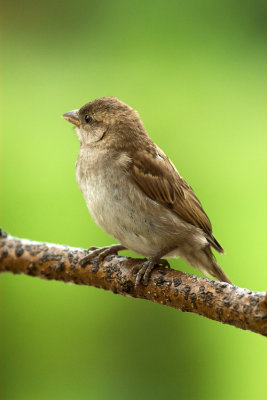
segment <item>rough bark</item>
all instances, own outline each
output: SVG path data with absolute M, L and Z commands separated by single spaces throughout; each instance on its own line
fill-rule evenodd
M 191 275 L 176 270 L 157 267 L 152 273 L 147 287 L 141 284 L 135 289 L 135 276 L 132 272 L 134 266 L 140 263 L 140 259 L 127 258 L 117 255 L 108 256 L 101 262 L 95 257 L 88 266 L 83 267 L 78 263 L 84 255 L 86 250 L 53 244 L 36 242 L 15 238 L 0 230 L 0 272 L 9 272 L 17 274 L 21 273 L 46 279 L 53 279 L 77 284 L 93 286 L 114 292 L 119 294 L 148 300 L 188 312 L 192 312 L 217 321 L 235 326 L 242 329 L 246 329 L 267 336 L 267 292 L 255 292 L 225 283 L 213 281 Z

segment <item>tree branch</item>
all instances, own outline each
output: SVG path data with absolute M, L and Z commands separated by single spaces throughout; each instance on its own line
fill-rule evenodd
M 235 326 L 242 329 L 246 329 L 267 336 L 267 292 L 254 292 L 228 284 L 194 276 L 176 270 L 159 267 L 152 271 L 148 286 L 141 284 L 135 290 L 135 275 L 131 273 L 134 266 L 140 263 L 140 259 L 136 259 L 119 256 L 108 256 L 101 262 L 96 258 L 92 260 L 90 264 L 84 267 L 80 266 L 79 261 L 86 251 L 82 249 L 15 238 L 0 230 L 0 272 L 11 272 L 16 274 L 21 273 L 46 279 L 52 279 L 79 284 L 93 286 L 114 292 L 119 294 L 148 300 L 188 312 L 192 312 L 217 321 Z

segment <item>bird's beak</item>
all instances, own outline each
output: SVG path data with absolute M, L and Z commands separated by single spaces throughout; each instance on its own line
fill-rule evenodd
M 69 122 L 79 127 L 81 123 L 79 118 L 78 113 L 79 110 L 73 110 L 71 111 L 66 113 L 61 116 Z

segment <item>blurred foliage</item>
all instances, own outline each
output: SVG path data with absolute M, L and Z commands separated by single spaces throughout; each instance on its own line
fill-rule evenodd
M 79 145 L 71 126 L 61 119 L 60 115 L 97 97 L 115 95 L 138 110 L 151 137 L 161 146 L 195 190 L 212 221 L 215 234 L 226 250 L 226 256 L 218 256 L 218 261 L 235 284 L 255 290 L 266 290 L 267 188 L 265 112 L 266 96 L 266 1 L 170 1 L 156 0 L 127 2 L 119 0 L 94 2 L 78 0 L 36 2 L 16 0 L 2 4 L 1 21 L 2 33 L 1 84 L 1 226 L 14 235 L 75 246 L 106 245 L 115 241 L 93 223 L 75 181 L 75 163 Z M 145 302 L 117 296 L 96 289 L 5 274 L 1 278 L 1 400 L 94 399 L 217 399 L 221 400 L 266 398 L 266 339 L 262 337 L 192 315 Z M 183 260 L 172 260 L 172 265 L 185 271 L 194 272 Z

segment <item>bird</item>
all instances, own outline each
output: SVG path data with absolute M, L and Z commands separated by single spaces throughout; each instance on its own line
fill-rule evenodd
M 102 261 L 107 255 L 116 254 L 122 250 L 128 249 L 147 258 L 135 267 L 135 287 L 140 284 L 147 285 L 154 267 L 158 265 L 170 268 L 170 263 L 162 257 L 180 257 L 193 267 L 198 269 L 207 277 L 212 276 L 220 281 L 232 283 L 217 262 L 211 248 L 220 253 L 225 251 L 213 235 L 211 223 L 201 204 L 191 187 L 182 177 L 171 161 L 149 136 L 136 110 L 115 97 L 101 97 L 87 103 L 82 107 L 63 114 L 63 118 L 74 125 L 80 144 L 78 158 L 76 164 L 76 180 L 95 223 L 120 243 L 104 247 L 91 247 L 81 261 L 81 265 L 85 266 L 92 258 L 97 257 Z

